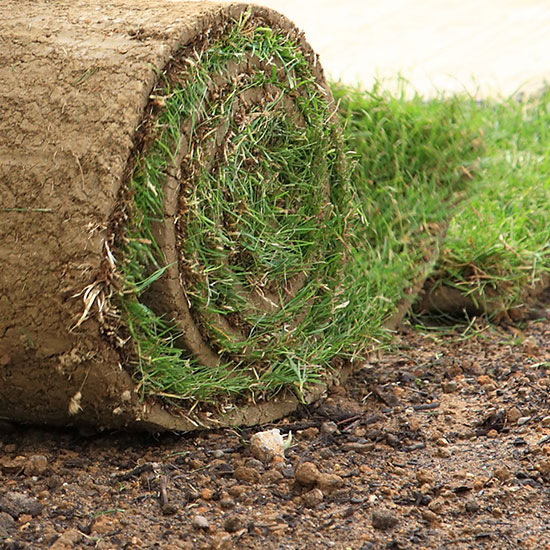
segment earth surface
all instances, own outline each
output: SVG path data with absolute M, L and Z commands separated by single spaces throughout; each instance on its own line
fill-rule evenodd
M 366 361 L 347 383 L 316 404 L 302 408 L 293 416 L 270 426 L 186 434 L 86 433 L 68 429 L 51 430 L 2 424 L 0 443 L 0 549 L 73 548 L 122 549 L 345 549 L 550 549 L 550 413 L 548 395 L 550 383 L 550 301 L 548 294 L 533 319 L 516 325 L 490 325 L 480 320 L 448 327 L 421 325 L 409 320 L 398 333 L 395 351 Z M 277 427 L 285 437 L 293 433 L 283 459 L 264 464 L 251 455 L 249 441 L 253 433 Z

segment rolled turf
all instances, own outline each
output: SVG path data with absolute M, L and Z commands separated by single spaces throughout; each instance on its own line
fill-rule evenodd
M 271 10 L 239 4 L 116 1 L 106 4 L 98 2 L 4 2 L 0 8 L 2 36 L 0 79 L 5 116 L 0 119 L 1 244 L 0 305 L 0 417 L 23 422 L 182 430 L 223 425 L 254 424 L 277 418 L 322 394 L 328 384 L 339 382 L 351 361 L 380 346 L 423 280 L 446 222 L 438 218 L 432 226 L 422 212 L 413 247 L 419 253 L 415 265 L 397 261 L 392 250 L 376 250 L 381 241 L 369 240 L 369 228 L 385 232 L 365 218 L 381 214 L 369 195 L 373 188 L 354 184 L 357 173 L 338 124 L 335 104 L 316 57 L 299 31 L 288 20 Z M 392 203 L 381 208 L 391 217 Z M 397 274 L 390 267 L 399 263 L 403 269 Z

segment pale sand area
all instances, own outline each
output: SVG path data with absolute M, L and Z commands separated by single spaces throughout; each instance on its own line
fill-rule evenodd
M 463 91 L 479 95 L 509 95 L 521 88 L 528 91 L 539 88 L 545 81 L 550 81 L 550 0 L 263 0 L 256 2 L 269 6 L 286 15 L 304 30 L 310 43 L 320 55 L 322 65 L 331 77 L 350 83 L 360 82 L 369 88 L 376 77 L 390 83 L 400 72 L 421 94 L 430 95 L 439 90 L 454 92 Z

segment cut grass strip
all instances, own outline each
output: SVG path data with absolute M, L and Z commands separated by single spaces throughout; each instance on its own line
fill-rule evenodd
M 426 101 L 418 95 L 408 99 L 403 91 L 394 96 L 376 85 L 371 92 L 334 84 L 334 95 L 340 102 L 340 114 L 346 140 L 354 152 L 355 162 L 353 181 L 368 225 L 356 228 L 355 237 L 357 261 L 350 266 L 348 286 L 356 290 L 358 282 L 368 290 L 359 296 L 366 308 L 372 310 L 376 303 L 376 310 L 368 312 L 380 324 L 387 325 L 395 314 L 399 305 L 412 300 L 411 290 L 415 283 L 422 282 L 433 266 L 441 238 L 456 207 L 469 191 L 471 177 L 481 145 L 480 135 L 472 115 L 473 101 L 468 97 L 438 98 Z
M 521 99 L 513 98 L 500 102 L 488 100 L 479 103 L 471 116 L 483 131 L 485 147 L 473 184 L 474 192 L 469 200 L 463 203 L 452 222 L 436 269 L 429 283 L 427 296 L 420 308 L 433 309 L 459 315 L 463 310 L 472 315 L 486 314 L 499 317 L 509 314 L 513 319 L 527 313 L 531 295 L 547 285 L 550 268 L 550 161 L 548 149 L 550 129 L 550 91 L 544 90 L 538 96 Z

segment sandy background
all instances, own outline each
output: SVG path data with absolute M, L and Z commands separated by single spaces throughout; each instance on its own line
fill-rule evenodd
M 464 90 L 474 94 L 509 95 L 520 89 L 537 89 L 550 77 L 550 2 L 546 0 L 257 0 L 287 15 L 306 31 L 306 36 L 320 56 L 324 67 L 331 76 L 352 83 L 359 81 L 369 87 L 375 78 L 393 81 L 398 73 L 404 75 L 419 92 L 432 95 L 437 90 L 459 91 Z

